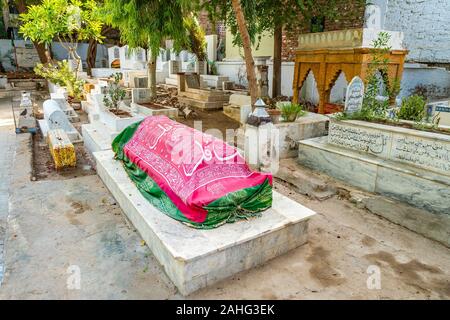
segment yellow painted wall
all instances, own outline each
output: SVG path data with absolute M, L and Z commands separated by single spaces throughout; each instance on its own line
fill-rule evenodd
M 273 36 L 269 34 L 264 34 L 261 39 L 261 40 L 257 51 L 255 47 L 252 48 L 253 56 L 273 56 Z M 243 49 L 237 46 L 233 46 L 232 42 L 233 38 L 232 34 L 227 30 L 226 37 L 226 47 L 225 58 L 228 60 L 235 60 L 240 59 L 244 56 Z

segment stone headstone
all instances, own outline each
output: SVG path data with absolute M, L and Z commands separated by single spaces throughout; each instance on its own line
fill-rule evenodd
M 120 60 L 120 49 L 118 46 L 115 46 L 108 48 L 108 63 L 110 68 L 113 62 L 114 61 L 118 59 Z
M 32 106 L 31 93 L 29 92 L 23 91 L 21 94 L 20 108 L 21 107 L 30 107 Z
M 222 90 L 225 91 L 230 90 L 234 90 L 234 82 L 232 81 L 223 81 L 222 84 Z
M 204 75 L 207 74 L 207 65 L 205 61 L 195 61 L 195 63 L 194 68 L 196 73 L 200 75 Z
M 49 130 L 58 129 L 62 129 L 65 131 L 72 131 L 72 126 L 66 116 L 60 108 L 57 101 L 51 100 L 46 100 L 43 105 L 44 117 L 48 124 Z
M 379 6 L 371 4 L 370 4 L 366 6 L 365 13 L 365 21 L 364 26 L 365 28 L 374 29 L 381 29 L 381 10 Z
M 46 136 L 49 130 L 60 129 L 64 130 L 67 134 L 72 142 L 81 140 L 81 136 L 75 128 L 70 122 L 67 116 L 60 108 L 57 102 L 53 100 L 49 99 L 43 103 L 43 107 L 44 119 L 39 121 L 43 135 Z M 45 122 L 45 126 L 42 125 L 41 122 Z
M 207 43 L 207 59 L 210 61 L 216 61 L 217 59 L 217 50 L 218 36 L 214 34 L 213 35 L 209 35 L 205 36 L 205 39 Z
M 170 60 L 169 63 L 169 74 L 176 74 L 180 72 L 180 65 L 179 61 L 174 60 Z
M 187 62 L 188 60 L 188 56 L 189 52 L 185 50 L 182 50 L 179 55 L 181 61 L 183 62 Z
M 352 80 L 348 86 L 346 92 L 345 107 L 344 112 L 351 114 L 357 112 L 361 110 L 364 96 L 364 84 L 360 77 L 356 76 Z
M 145 68 L 146 60 L 145 50 L 140 48 L 131 49 L 126 45 L 122 47 L 120 47 L 119 52 L 121 68 L 124 69 L 143 69 Z
M 148 88 L 148 77 L 134 77 L 134 88 Z
M 148 103 L 152 101 L 151 93 L 150 89 L 146 88 L 133 88 L 132 91 L 132 103 L 138 104 L 143 103 Z
M 193 61 L 190 61 L 186 62 L 181 62 L 182 64 L 182 70 L 185 72 L 191 73 L 196 72 L 195 69 L 195 62 Z
M 185 77 L 186 86 L 191 89 L 200 89 L 200 79 L 198 75 L 194 74 L 186 74 Z

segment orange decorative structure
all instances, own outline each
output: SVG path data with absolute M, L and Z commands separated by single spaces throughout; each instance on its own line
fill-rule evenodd
M 329 102 L 330 92 L 334 84 L 342 71 L 345 75 L 349 83 L 353 77 L 358 76 L 365 81 L 370 63 L 372 58 L 372 52 L 376 49 L 368 48 L 352 48 L 344 49 L 335 49 L 299 50 L 296 52 L 293 87 L 293 102 L 298 103 L 299 96 L 299 92 L 310 71 L 312 71 L 316 81 L 319 94 L 319 113 L 324 113 L 324 105 Z M 391 50 L 385 57 L 389 59 L 388 70 L 388 74 L 383 76 L 388 85 L 393 83 L 395 79 L 401 80 L 405 58 L 408 52 L 407 50 Z

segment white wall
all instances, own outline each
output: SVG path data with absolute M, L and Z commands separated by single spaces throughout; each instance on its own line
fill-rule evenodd
M 14 61 L 14 53 L 12 45 L 11 40 L 7 39 L 0 39 L 0 59 L 6 71 L 14 71 L 15 67 L 13 66 L 12 61 Z M 106 66 L 108 60 L 107 49 L 103 44 L 98 44 L 97 47 L 96 66 L 101 67 Z M 52 43 L 52 51 L 56 60 L 62 60 L 68 58 L 67 50 L 62 47 L 59 43 Z M 86 59 L 87 53 L 88 43 L 80 43 L 78 46 L 77 52 L 83 60 L 84 69 L 86 66 Z M 25 47 L 25 40 L 15 40 L 15 47 Z
M 217 70 L 218 74 L 222 76 L 228 76 L 230 81 L 232 81 L 236 84 L 241 84 L 239 85 L 247 86 L 246 70 L 245 63 L 241 60 L 236 61 L 226 61 L 216 62 Z
M 410 61 L 427 62 L 450 63 L 450 0 L 378 0 L 381 2 L 386 2 L 387 6 L 384 29 L 404 32 L 405 37 L 404 42 L 406 47 L 410 52 L 407 58 Z
M 222 76 L 228 76 L 229 80 L 242 85 L 247 86 L 246 69 L 244 61 L 240 60 L 235 61 L 226 61 L 216 62 L 218 74 Z M 282 95 L 288 96 L 292 96 L 293 94 L 292 88 L 294 71 L 294 62 L 283 62 L 282 65 L 281 77 L 282 77 L 281 91 Z M 273 61 L 267 61 L 267 65 L 269 66 L 268 74 L 269 80 L 269 95 L 271 95 L 272 89 L 273 65 Z
M 401 87 L 400 97 L 403 97 L 411 95 L 417 85 L 425 87 L 430 100 L 435 100 L 450 97 L 450 72 L 443 68 L 431 67 L 427 67 L 426 65 L 418 64 L 411 64 L 409 63 L 405 65 Z

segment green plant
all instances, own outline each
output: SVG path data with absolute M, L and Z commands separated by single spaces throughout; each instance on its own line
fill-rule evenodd
M 94 39 L 100 42 L 103 38 L 101 34 L 102 27 L 102 23 L 100 18 L 98 4 L 93 0 L 43 0 L 41 4 L 29 6 L 27 12 L 20 15 L 21 25 L 19 31 L 23 34 L 25 39 L 29 39 L 40 44 L 50 45 L 53 40 L 57 39 L 60 43 L 68 52 L 70 57 L 77 62 L 76 73 L 78 72 L 80 66 L 81 60 L 77 52 L 78 43 L 85 40 Z
M 209 72 L 210 75 L 218 75 L 217 65 L 215 61 L 208 60 Z
M 44 64 L 37 64 L 34 70 L 36 74 L 51 82 L 60 86 L 66 87 L 69 96 L 78 100 L 82 97 L 84 80 L 77 79 L 76 75 L 69 69 L 68 62 L 65 60 L 54 63 Z
M 422 96 L 416 95 L 412 95 L 402 100 L 402 104 L 396 115 L 400 119 L 404 120 L 408 120 L 418 122 L 422 121 L 425 116 L 425 108 L 426 102 Z
M 120 87 L 120 81 L 123 77 L 122 73 L 116 73 L 112 75 L 114 79 L 114 81 L 109 83 L 108 88 L 107 95 L 104 96 L 103 101 L 103 102 L 108 109 L 117 111 L 119 108 L 119 103 L 125 98 L 126 92 L 123 88 Z
M 131 50 L 139 48 L 149 49 L 149 53 L 147 57 L 148 75 L 148 85 L 151 97 L 156 97 L 156 60 L 160 50 L 161 44 L 168 39 L 172 40 L 173 48 L 177 53 L 184 49 L 188 49 L 192 52 L 196 53 L 198 59 L 204 61 L 205 55 L 205 45 L 204 34 L 194 14 L 198 1 L 172 0 L 150 0 L 146 1 L 124 0 L 105 0 L 102 9 L 105 23 L 119 30 L 121 41 L 127 44 Z
M 366 89 L 364 96 L 361 111 L 350 114 L 345 113 L 338 115 L 337 118 L 342 120 L 347 119 L 370 121 L 381 121 L 387 119 L 387 111 L 390 105 L 390 100 L 394 99 L 400 90 L 400 81 L 396 78 L 392 83 L 388 83 L 387 80 L 390 47 L 389 46 L 390 35 L 385 32 L 380 32 L 377 38 L 372 42 L 373 49 L 371 49 L 371 60 L 368 68 L 366 80 Z M 380 91 L 381 91 L 380 80 L 387 84 L 382 95 L 390 97 L 388 99 L 379 99 Z
M 287 103 L 283 104 L 279 107 L 283 121 L 288 122 L 293 122 L 299 117 L 305 114 L 305 112 L 303 106 L 299 104 L 291 103 Z

